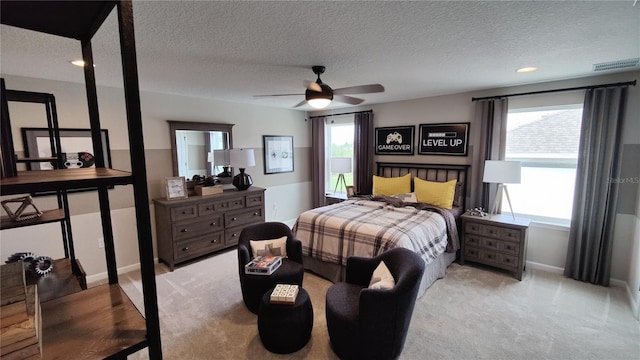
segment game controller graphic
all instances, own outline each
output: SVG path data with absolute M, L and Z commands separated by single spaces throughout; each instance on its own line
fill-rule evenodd
M 63 153 L 63 164 L 64 168 L 68 169 L 81 168 L 87 168 L 93 166 L 95 163 L 95 158 L 91 153 L 87 152 L 79 152 L 75 153 Z M 54 162 L 51 164 L 55 166 Z
M 402 144 L 402 135 L 396 131 L 397 132 L 390 133 L 387 135 L 386 142 L 388 144 L 392 142 L 395 142 L 399 144 Z

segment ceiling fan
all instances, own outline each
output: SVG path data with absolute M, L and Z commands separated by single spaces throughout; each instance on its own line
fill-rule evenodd
M 328 85 L 322 82 L 319 76 L 325 72 L 325 66 L 312 66 L 312 71 L 318 76 L 315 82 L 305 80 L 304 84 L 307 89 L 304 94 L 285 94 L 259 95 L 253 96 L 257 98 L 264 97 L 297 96 L 304 95 L 305 99 L 293 107 L 300 107 L 306 103 L 317 109 L 323 108 L 329 105 L 332 101 L 336 101 L 353 105 L 358 105 L 365 100 L 347 95 L 345 94 L 359 94 L 384 92 L 384 87 L 379 84 L 374 84 L 346 87 L 337 89 L 333 89 Z

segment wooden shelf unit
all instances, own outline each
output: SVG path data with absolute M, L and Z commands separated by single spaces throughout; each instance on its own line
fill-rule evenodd
M 94 64 L 91 42 L 93 36 L 114 9 L 117 13 L 122 64 L 127 126 L 129 134 L 131 173 L 105 168 L 101 137 L 95 74 L 92 65 L 84 68 L 90 129 L 96 162 L 96 169 L 57 170 L 16 172 L 15 159 L 11 134 L 5 127 L 9 122 L 5 90 L 2 95 L 2 172 L 3 176 L 1 184 L 3 195 L 91 188 L 95 188 L 99 199 L 109 284 L 61 296 L 59 285 L 52 290 L 55 296 L 48 301 L 40 301 L 42 332 L 42 359 L 70 359 L 123 358 L 146 347 L 152 360 L 162 359 L 149 204 L 135 44 L 132 0 L 111 1 L 0 1 L 1 22 L 6 25 L 79 40 L 85 64 Z M 144 318 L 118 285 L 108 189 L 111 185 L 133 185 L 144 304 Z M 61 276 L 62 283 L 70 282 L 73 276 Z

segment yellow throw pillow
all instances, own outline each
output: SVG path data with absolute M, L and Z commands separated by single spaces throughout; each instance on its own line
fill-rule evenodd
M 411 175 L 412 174 L 408 173 L 402 177 L 398 177 L 386 178 L 373 175 L 373 187 L 372 194 L 375 195 L 393 196 L 394 194 L 409 193 L 411 190 Z
M 414 179 L 414 184 L 416 196 L 418 202 L 430 204 L 446 209 L 450 209 L 452 208 L 457 180 L 456 179 L 445 182 L 438 182 L 428 181 L 417 178 Z

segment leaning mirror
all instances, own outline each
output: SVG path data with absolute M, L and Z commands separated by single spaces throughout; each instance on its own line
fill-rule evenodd
M 205 177 L 214 176 L 225 171 L 225 166 L 228 171 L 228 150 L 232 148 L 232 128 L 234 124 L 191 122 L 168 120 L 172 147 L 173 176 L 183 176 L 187 179 L 193 179 L 194 175 Z

